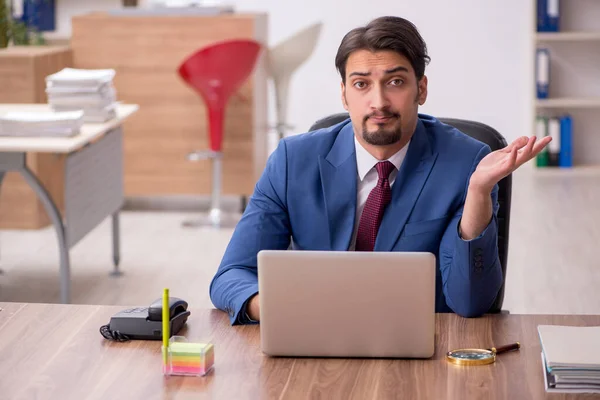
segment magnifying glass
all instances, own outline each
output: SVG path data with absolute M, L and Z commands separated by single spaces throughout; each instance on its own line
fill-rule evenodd
M 516 341 L 516 343 L 503 346 L 497 348 L 493 347 L 490 349 L 473 349 L 469 348 L 465 349 L 459 349 L 448 352 L 446 357 L 448 361 L 454 364 L 466 366 L 477 365 L 484 365 L 493 363 L 496 359 L 496 355 L 510 351 L 520 349 L 520 343 Z

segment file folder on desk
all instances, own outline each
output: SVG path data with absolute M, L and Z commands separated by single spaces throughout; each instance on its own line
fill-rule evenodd
M 542 364 L 545 390 L 549 392 L 580 393 L 600 393 L 600 343 L 598 339 L 600 332 L 600 326 L 576 326 L 538 325 L 538 333 L 542 350 Z

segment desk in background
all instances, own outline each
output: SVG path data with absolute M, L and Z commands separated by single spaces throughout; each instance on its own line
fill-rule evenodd
M 119 221 L 119 211 L 124 204 L 123 184 L 122 122 L 138 109 L 138 105 L 118 105 L 117 118 L 102 124 L 84 124 L 79 135 L 67 138 L 0 137 L 0 193 L 2 188 L 3 176 L 10 171 L 19 173 L 33 190 L 53 224 L 56 231 L 60 257 L 60 280 L 61 292 L 60 299 L 62 303 L 70 303 L 70 270 L 69 249 L 106 218 L 112 215 L 113 231 L 113 261 L 117 274 L 120 256 Z M 64 210 L 62 214 L 47 188 L 29 167 L 27 158 L 29 153 L 47 154 L 51 156 L 60 156 L 64 158 L 64 167 L 56 178 L 65 183 L 59 195 L 64 201 Z M 18 104 L 10 105 L 0 104 L 0 114 L 12 111 L 49 111 L 51 106 L 40 104 Z M 14 204 L 13 209 L 19 206 Z
M 47 103 L 45 77 L 67 67 L 72 67 L 72 52 L 69 47 L 61 46 L 12 46 L 0 50 L 0 103 L 22 104 L 39 103 Z M 50 220 L 40 200 L 19 173 L 10 172 L 5 175 L 0 194 L 0 229 L 36 229 L 44 227 L 50 224 Z M 64 168 L 65 156 L 45 153 L 28 153 L 27 158 L 27 166 L 44 185 L 60 210 L 63 209 L 62 189 L 64 185 L 60 171 Z
M 202 47 L 217 41 L 240 38 L 253 39 L 267 45 L 267 14 L 227 14 L 211 16 L 187 15 L 148 15 L 147 11 L 139 10 L 139 15 L 133 9 L 123 16 L 97 12 L 72 18 L 72 45 L 75 68 L 112 68 L 116 70 L 114 82 L 119 100 L 140 105 L 140 112 L 128 121 L 124 139 L 124 174 L 125 196 L 131 197 L 211 194 L 211 164 L 209 160 L 194 162 L 186 160 L 191 151 L 209 149 L 207 113 L 203 101 L 177 74 L 178 66 L 190 55 Z M 267 74 L 264 50 L 252 76 L 231 99 L 226 110 L 223 146 L 223 194 L 245 196 L 252 195 L 255 184 L 264 168 L 268 154 L 267 131 Z
M 161 341 L 108 342 L 99 334 L 99 327 L 109 322 L 111 316 L 126 307 L 0 303 L 0 393 L 7 398 L 66 399 L 96 398 L 159 399 L 201 398 L 220 399 L 290 399 L 294 398 L 351 399 L 540 399 L 544 398 L 559 399 L 586 397 L 545 393 L 537 328 L 538 324 L 600 325 L 600 316 L 492 315 L 474 319 L 465 319 L 453 314 L 437 314 L 436 319 L 436 355 L 428 360 L 269 358 L 260 351 L 259 325 L 230 327 L 227 315 L 219 310 L 192 310 L 187 326 L 181 333 L 191 341 L 212 341 L 215 345 L 216 362 L 214 370 L 205 377 L 163 377 L 161 366 Z M 520 341 L 522 346 L 519 351 L 502 354 L 494 364 L 475 367 L 462 367 L 450 364 L 444 358 L 449 349 L 498 345 Z

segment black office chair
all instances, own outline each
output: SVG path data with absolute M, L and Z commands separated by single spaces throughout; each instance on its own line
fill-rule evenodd
M 499 201 L 498 220 L 498 243 L 499 257 L 503 274 L 503 282 L 495 301 L 490 308 L 489 313 L 493 313 L 508 312 L 502 309 L 504 296 L 507 265 L 511 201 L 512 183 L 512 174 L 499 181 L 498 203 Z M 439 118 L 440 121 L 456 128 L 462 132 L 490 146 L 491 150 L 494 151 L 505 147 L 507 143 L 504 137 L 494 129 L 482 123 L 466 120 L 447 118 Z M 321 119 L 316 122 L 310 127 L 310 131 L 332 126 L 349 118 L 348 113 L 337 113 Z

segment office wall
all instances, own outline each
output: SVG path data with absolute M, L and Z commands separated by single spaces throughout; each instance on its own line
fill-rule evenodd
M 342 111 L 339 89 L 339 80 L 333 61 L 339 42 L 347 31 L 380 15 L 398 15 L 414 21 L 427 43 L 432 60 L 426 71 L 429 78 L 429 99 L 420 111 L 434 115 L 474 119 L 490 124 L 511 140 L 521 134 L 531 134 L 533 93 L 530 87 L 532 68 L 533 1 L 517 0 L 393 0 L 347 0 L 343 2 L 336 0 L 307 0 L 299 1 L 263 0 L 231 0 L 238 11 L 265 11 L 269 13 L 270 45 L 275 44 L 307 25 L 317 21 L 324 22 L 321 40 L 311 59 L 298 70 L 292 82 L 289 112 L 290 123 L 300 132 L 308 128 L 313 121 L 327 114 Z M 92 10 L 106 10 L 120 6 L 120 0 L 58 0 L 57 31 L 49 37 L 64 37 L 70 34 L 70 16 Z M 271 105 L 271 120 L 275 119 Z

